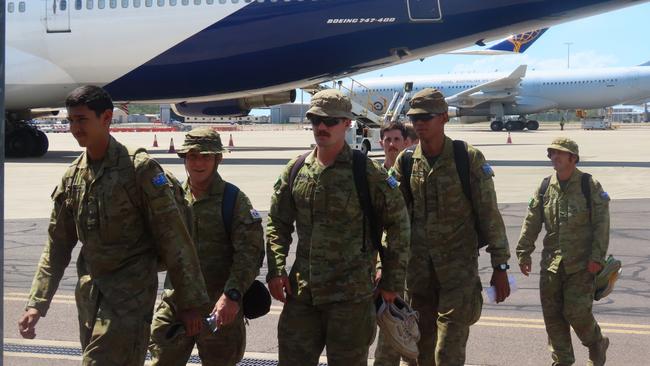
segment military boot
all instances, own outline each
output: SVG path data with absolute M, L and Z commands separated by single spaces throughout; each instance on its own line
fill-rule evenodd
M 600 341 L 594 344 L 589 347 L 589 359 L 586 366 L 601 366 L 605 365 L 606 357 L 606 352 L 608 348 L 609 344 L 609 340 L 607 337 L 603 337 Z

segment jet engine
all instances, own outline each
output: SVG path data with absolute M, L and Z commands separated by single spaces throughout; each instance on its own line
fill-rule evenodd
M 202 102 L 184 102 L 172 104 L 172 108 L 176 114 L 186 117 L 202 117 L 225 116 L 247 116 L 253 108 L 269 107 L 275 105 L 294 102 L 296 97 L 295 89 L 290 91 L 268 94 L 236 99 L 214 101 Z

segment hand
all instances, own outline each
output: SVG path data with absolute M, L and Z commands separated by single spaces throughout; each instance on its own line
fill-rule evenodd
M 589 262 L 588 260 L 587 270 L 592 274 L 596 274 L 601 271 L 603 267 L 600 263 L 596 262 L 590 260 Z
M 377 269 L 375 275 L 374 281 L 374 285 L 377 286 L 379 283 L 382 277 L 382 271 L 381 269 Z
M 531 264 L 519 264 L 520 269 L 521 273 L 527 277 L 528 277 L 531 270 Z
M 233 301 L 223 294 L 222 294 L 215 306 L 212 312 L 213 314 L 216 313 L 217 325 L 220 327 L 228 324 L 235 320 L 237 315 L 239 311 L 239 306 L 238 302 Z
M 181 311 L 178 316 L 182 322 L 185 328 L 185 336 L 191 337 L 196 335 L 200 332 L 203 325 L 203 320 L 201 315 L 198 309 L 194 308 Z
M 385 303 L 394 303 L 395 299 L 398 297 L 398 293 L 396 292 L 388 291 L 381 289 L 379 289 L 379 292 Z
M 498 270 L 494 269 L 490 283 L 490 284 L 495 287 L 496 293 L 496 303 L 503 302 L 510 294 L 510 288 L 507 275 L 507 271 L 503 270 Z
M 290 282 L 287 276 L 280 276 L 271 279 L 268 283 L 269 290 L 272 296 L 277 300 L 283 303 L 286 303 L 286 299 L 285 292 L 287 296 L 288 295 L 292 295 L 292 291 L 291 287 Z
M 22 337 L 28 339 L 33 339 L 36 335 L 35 331 L 35 327 L 41 316 L 39 311 L 35 308 L 28 308 L 24 313 L 20 319 L 18 323 L 18 329 Z

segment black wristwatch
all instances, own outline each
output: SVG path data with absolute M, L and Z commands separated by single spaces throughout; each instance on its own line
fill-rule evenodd
M 493 267 L 495 270 L 504 271 L 508 270 L 510 267 L 507 263 L 503 263 Z
M 229 299 L 236 302 L 239 302 L 241 298 L 241 294 L 237 289 L 231 288 L 233 289 L 230 289 L 225 292 L 225 296 Z

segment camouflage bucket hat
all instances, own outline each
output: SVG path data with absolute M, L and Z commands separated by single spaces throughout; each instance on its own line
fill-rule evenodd
M 184 158 L 189 151 L 194 150 L 202 154 L 219 154 L 229 151 L 224 148 L 219 134 L 211 128 L 198 128 L 186 133 L 184 142 L 182 146 L 177 152 L 178 156 Z
M 305 115 L 309 118 L 311 114 L 324 117 L 329 117 L 353 119 L 355 117 L 351 112 L 352 106 L 349 98 L 342 94 L 340 91 L 332 89 L 329 89 L 318 92 L 311 98 L 310 108 Z
M 427 114 L 439 114 L 448 112 L 448 105 L 442 93 L 436 89 L 430 88 L 425 88 L 413 96 L 409 103 L 410 108 L 406 115 Z
M 547 149 L 550 154 L 550 150 L 555 150 L 568 152 L 575 155 L 579 158 L 579 150 L 578 146 L 576 142 L 568 138 L 564 137 L 554 139 L 551 144 Z

